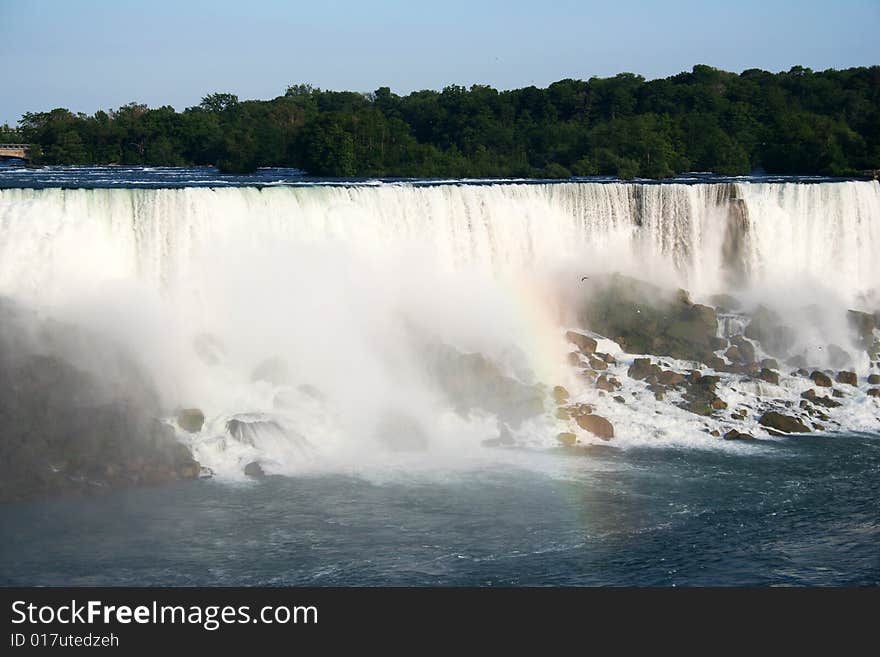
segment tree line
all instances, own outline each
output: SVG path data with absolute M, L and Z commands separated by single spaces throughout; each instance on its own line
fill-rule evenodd
M 23 114 L 17 126 L 0 128 L 0 141 L 33 143 L 39 162 L 48 164 L 213 165 L 226 172 L 241 173 L 271 166 L 299 168 L 316 177 L 558 177 L 598 175 L 662 178 L 690 170 L 736 175 L 754 172 L 848 176 L 880 167 L 880 66 L 820 71 L 797 67 L 777 74 L 753 68 L 737 74 L 698 64 L 689 72 L 651 81 L 631 73 L 586 80 L 564 79 L 544 88 L 530 87 L 501 91 L 482 85 L 418 91 L 402 96 L 384 86 L 371 93 L 326 91 L 307 85 L 295 85 L 273 100 L 242 100 L 230 93 L 213 93 L 180 113 L 168 105 L 153 109 L 137 103 L 88 115 L 63 109 Z

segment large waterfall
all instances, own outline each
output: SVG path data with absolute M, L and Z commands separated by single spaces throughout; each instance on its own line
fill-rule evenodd
M 874 309 L 880 282 L 880 188 L 877 182 L 828 183 L 618 184 L 593 183 L 316 186 L 256 188 L 110 189 L 0 189 L 0 294 L 26 303 L 47 316 L 88 326 L 127 346 L 156 379 L 168 408 L 198 406 L 209 420 L 193 446 L 202 459 L 220 470 L 231 452 L 237 464 L 256 450 L 280 469 L 342 451 L 369 460 L 375 451 L 364 437 L 393 423 L 417 423 L 429 443 L 459 453 L 499 430 L 493 413 L 453 413 L 452 394 L 436 382 L 436 345 L 447 345 L 462 354 L 481 354 L 509 377 L 526 385 L 569 382 L 560 330 L 569 319 L 565 302 L 576 296 L 581 277 L 616 271 L 688 289 L 695 301 L 728 291 L 778 308 L 820 302 L 825 307 Z M 236 417 L 265 422 L 258 440 L 230 440 L 228 422 Z M 540 443 L 543 433 L 526 423 L 509 429 Z M 637 423 L 618 432 L 625 440 L 646 430 Z

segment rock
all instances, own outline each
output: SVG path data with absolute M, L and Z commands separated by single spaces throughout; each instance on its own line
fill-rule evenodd
M 867 378 L 867 383 L 870 385 L 876 385 L 880 384 L 880 374 L 870 374 Z
M 598 345 L 597 341 L 594 339 L 581 333 L 573 331 L 567 331 L 565 335 L 566 339 L 571 343 L 577 346 L 580 352 L 586 355 L 594 353 Z
M 832 396 L 836 398 L 844 398 L 845 395 L 844 395 L 843 391 L 833 388 L 832 391 Z
M 683 291 L 676 292 L 633 278 L 616 273 L 591 279 L 584 304 L 579 313 L 581 323 L 596 332 L 614 339 L 627 353 L 664 355 L 689 360 L 701 360 L 707 353 L 711 353 L 710 342 L 715 336 L 717 325 L 715 310 L 710 307 L 692 303 Z
M 625 404 L 626 399 L 625 401 L 624 397 L 623 397 L 619 395 L 613 397 L 614 401 L 618 403 Z
M 566 388 L 562 386 L 555 386 L 552 392 L 553 398 L 557 405 L 563 405 L 568 402 L 569 398 L 569 394 Z
M 710 349 L 715 352 L 722 350 L 728 347 L 729 342 L 726 338 L 718 337 L 713 337 L 709 339 Z
M 731 338 L 731 343 L 738 348 L 740 355 L 740 362 L 745 364 L 755 362 L 755 348 L 753 344 L 743 336 L 739 335 Z
M 779 374 L 765 367 L 766 368 L 762 368 L 758 376 L 760 379 L 772 384 L 777 385 L 779 384 Z
M 720 357 L 716 356 L 708 356 L 702 360 L 707 367 L 714 370 L 721 371 L 726 364 L 724 360 Z
M 582 415 L 576 418 L 577 424 L 583 429 L 595 435 L 604 440 L 611 440 L 614 436 L 614 432 L 613 425 L 606 419 L 597 415 L 590 414 L 588 415 Z
M 867 395 L 875 398 L 880 397 L 880 388 L 872 388 L 867 391 Z
M 741 362 L 741 354 L 739 348 L 735 345 L 730 347 L 729 347 L 725 353 L 725 357 L 732 362 Z
M 205 419 L 203 412 L 199 409 L 195 408 L 181 409 L 177 415 L 177 423 L 180 428 L 190 433 L 198 433 L 202 429 Z
M 743 433 L 735 429 L 732 429 L 723 435 L 724 440 L 754 440 L 753 436 L 747 433 Z
M 638 380 L 643 380 L 653 375 L 658 375 L 660 371 L 659 366 L 652 364 L 650 358 L 636 358 L 633 363 L 629 368 L 627 372 L 629 377 Z
M 764 350 L 776 356 L 785 356 L 795 341 L 794 331 L 789 327 L 783 324 L 781 319 L 777 313 L 763 306 L 759 306 L 753 314 L 750 322 L 745 331 L 745 337 L 757 341 L 763 346 Z
M 584 367 L 584 363 L 581 356 L 580 352 L 571 352 L 567 354 L 567 362 L 573 367 Z
M 591 414 L 593 412 L 593 408 L 591 405 L 584 403 L 577 403 L 566 407 L 570 417 L 578 418 L 582 416 Z
M 766 358 L 761 360 L 760 365 L 763 368 L 774 370 L 779 370 L 779 365 L 777 360 L 772 358 Z
M 608 363 L 592 354 L 591 353 L 588 357 L 589 364 L 593 369 L 599 371 L 607 369 Z
M 879 328 L 876 323 L 875 315 L 854 310 L 849 310 L 847 315 L 850 326 L 852 329 L 860 346 L 865 349 L 869 349 L 873 340 L 873 332 L 875 328 Z
M 663 370 L 658 375 L 658 381 L 661 385 L 675 387 L 673 386 L 678 386 L 685 382 L 685 375 L 671 370 Z
M 810 377 L 818 387 L 832 387 L 832 382 L 829 376 L 818 370 L 811 373 Z
M 617 362 L 614 356 L 610 354 L 606 353 L 601 353 L 597 352 L 595 356 L 601 357 L 606 363 L 610 364 L 614 364 Z
M 567 447 L 571 447 L 577 442 L 577 438 L 575 434 L 570 432 L 562 432 L 557 435 L 557 441 L 563 445 Z
M 779 413 L 775 411 L 766 411 L 759 419 L 759 423 L 763 426 L 787 434 L 809 433 L 811 430 L 797 418 Z
M 702 372 L 699 370 L 689 370 L 688 374 L 686 378 L 689 383 L 693 384 L 699 382 L 702 376 Z
M 858 386 L 858 378 L 855 372 L 849 371 L 839 371 L 836 377 L 836 380 L 838 383 L 851 385 L 852 386 Z
M 810 389 L 801 394 L 802 398 L 816 404 L 824 406 L 828 408 L 835 408 L 841 406 L 841 403 L 827 397 L 818 396 L 814 389 Z
M 728 313 L 738 311 L 742 306 L 739 300 L 735 296 L 728 294 L 716 294 L 709 297 L 709 303 L 714 306 L 719 312 Z
M 249 477 L 256 478 L 260 478 L 266 475 L 261 465 L 256 461 L 252 461 L 247 464 L 244 469 L 244 474 Z
M 605 374 L 601 374 L 598 378 L 595 384 L 597 388 L 609 392 L 614 392 L 622 386 L 617 379 L 613 377 L 609 377 Z
M 723 410 L 727 408 L 728 404 L 724 401 L 717 397 L 711 401 L 711 407 L 715 410 Z

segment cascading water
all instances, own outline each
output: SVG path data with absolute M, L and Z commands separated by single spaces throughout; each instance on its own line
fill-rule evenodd
M 167 408 L 198 406 L 208 419 L 198 435 L 187 437 L 200 461 L 230 476 L 255 457 L 277 472 L 387 459 L 389 455 L 427 447 L 436 459 L 481 452 L 481 439 L 499 435 L 538 445 L 553 444 L 558 421 L 550 410 L 522 419 L 514 410 L 535 403 L 534 390 L 562 382 L 577 392 L 587 386 L 567 369 L 560 329 L 571 319 L 566 304 L 577 294 L 580 277 L 618 271 L 688 289 L 696 300 L 733 290 L 752 303 L 795 308 L 811 301 L 839 308 L 876 306 L 880 277 L 880 187 L 877 181 L 809 184 L 616 184 L 582 183 L 411 186 L 406 184 L 255 188 L 0 190 L 0 294 L 22 301 L 50 316 L 97 330 L 128 347 L 155 379 Z M 648 433 L 674 434 L 674 422 L 650 417 L 637 422 L 612 405 L 608 410 L 624 443 Z M 470 405 L 455 390 L 475 370 L 506 383 L 500 400 L 497 383 L 469 394 L 486 398 Z M 846 342 L 846 327 L 829 322 L 823 328 L 838 344 Z

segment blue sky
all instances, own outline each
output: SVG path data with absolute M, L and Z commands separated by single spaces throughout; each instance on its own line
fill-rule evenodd
M 207 93 L 226 90 L 245 98 L 270 98 L 282 94 L 287 85 L 304 82 L 327 89 L 370 91 L 384 85 L 399 93 L 454 84 L 490 84 L 501 89 L 546 84 L 569 77 L 585 79 L 629 70 L 649 78 L 664 77 L 702 63 L 733 71 L 756 67 L 778 72 L 797 64 L 817 69 L 880 64 L 880 0 L 802 1 L 754 0 L 633 2 L 450 0 L 432 3 L 380 0 L 295 2 L 275 0 L 189 2 L 182 0 L 0 0 L 0 122 L 15 123 L 22 113 L 62 106 L 89 113 L 135 101 L 182 108 L 196 104 Z

